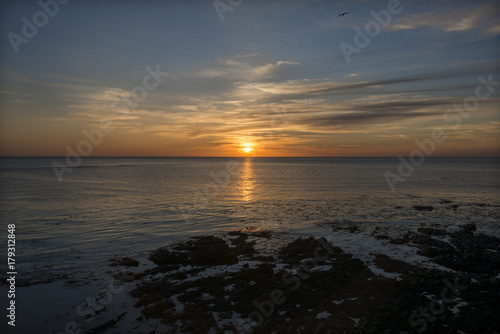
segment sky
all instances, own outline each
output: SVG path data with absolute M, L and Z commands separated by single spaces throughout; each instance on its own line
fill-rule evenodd
M 242 0 L 138 1 L 20 0 L 3 2 L 0 6 L 0 156 L 64 156 L 71 153 L 86 156 L 206 156 L 371 157 L 408 156 L 416 151 L 435 156 L 500 156 L 500 3 L 496 1 L 398 1 Z

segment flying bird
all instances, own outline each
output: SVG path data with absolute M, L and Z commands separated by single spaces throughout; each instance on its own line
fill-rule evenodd
M 345 12 L 340 14 L 336 17 L 345 16 L 347 14 L 349 14 L 349 12 Z

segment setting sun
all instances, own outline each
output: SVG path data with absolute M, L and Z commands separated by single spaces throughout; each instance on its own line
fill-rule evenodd
M 247 152 L 247 153 L 252 151 L 252 149 L 251 144 L 247 144 L 249 143 L 245 144 L 244 145 L 243 151 Z

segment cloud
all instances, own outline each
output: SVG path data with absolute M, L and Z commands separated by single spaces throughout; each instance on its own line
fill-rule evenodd
M 292 80 L 280 82 L 266 82 L 240 83 L 237 88 L 235 96 L 241 99 L 246 99 L 253 102 L 258 101 L 270 103 L 272 102 L 281 103 L 292 100 L 311 99 L 317 99 L 339 97 L 343 94 L 367 95 L 376 94 L 385 94 L 389 90 L 394 93 L 404 92 L 418 94 L 424 91 L 435 91 L 431 88 L 436 87 L 436 90 L 445 91 L 449 89 L 443 88 L 443 80 L 471 76 L 477 77 L 477 73 L 491 73 L 497 71 L 496 65 L 490 66 L 463 67 L 445 71 L 425 74 L 403 76 L 377 80 L 369 80 L 350 82 L 314 79 Z M 403 87 L 402 84 L 414 84 L 410 86 Z M 453 87 L 459 88 L 455 84 Z M 477 85 L 476 81 L 473 86 Z
M 300 80 L 291 80 L 284 82 L 263 82 L 239 83 L 235 89 L 234 96 L 235 99 L 246 100 L 252 102 L 260 101 L 269 103 L 274 102 L 280 103 L 293 100 L 314 99 L 319 99 L 336 95 L 349 91 L 353 91 L 358 94 L 370 94 L 378 90 L 382 92 L 387 86 L 398 85 L 406 83 L 414 83 L 458 77 L 468 74 L 469 70 L 441 73 L 437 73 L 426 75 L 411 76 L 370 81 L 348 82 L 341 82 L 329 80 L 312 80 L 308 79 Z M 413 92 L 419 92 L 418 88 L 414 88 Z M 473 70 L 476 74 L 477 69 Z
M 473 30 L 478 30 L 491 36 L 497 34 L 500 29 L 497 18 L 500 13 L 500 7 L 495 3 L 491 2 L 472 8 L 462 8 L 453 10 L 446 12 L 434 10 L 408 15 L 404 17 L 396 19 L 394 23 L 390 24 L 387 28 L 389 30 L 402 30 L 415 29 L 423 27 L 432 27 L 437 28 L 446 32 L 461 32 Z
M 216 68 L 211 68 L 189 73 L 188 76 L 203 78 L 222 78 L 234 80 L 260 80 L 273 78 L 286 70 L 288 65 L 296 65 L 300 63 L 288 60 L 283 60 L 272 62 L 265 62 L 255 59 L 259 54 L 250 54 L 248 55 L 238 55 L 233 58 L 219 60 L 219 66 Z
M 384 112 L 357 112 L 316 117 L 311 117 L 306 119 L 302 119 L 301 121 L 315 127 L 329 127 L 331 128 L 348 126 L 352 124 L 368 126 L 376 122 L 378 123 L 382 122 L 406 120 L 412 118 L 420 117 L 425 117 L 441 115 L 443 113 L 437 112 L 423 112 L 401 111 L 403 112 L 395 111 L 386 111 Z

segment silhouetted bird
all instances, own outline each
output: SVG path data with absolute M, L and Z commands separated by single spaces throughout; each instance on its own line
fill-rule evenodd
M 345 12 L 340 14 L 336 17 L 345 16 L 347 14 L 349 14 L 349 12 Z

